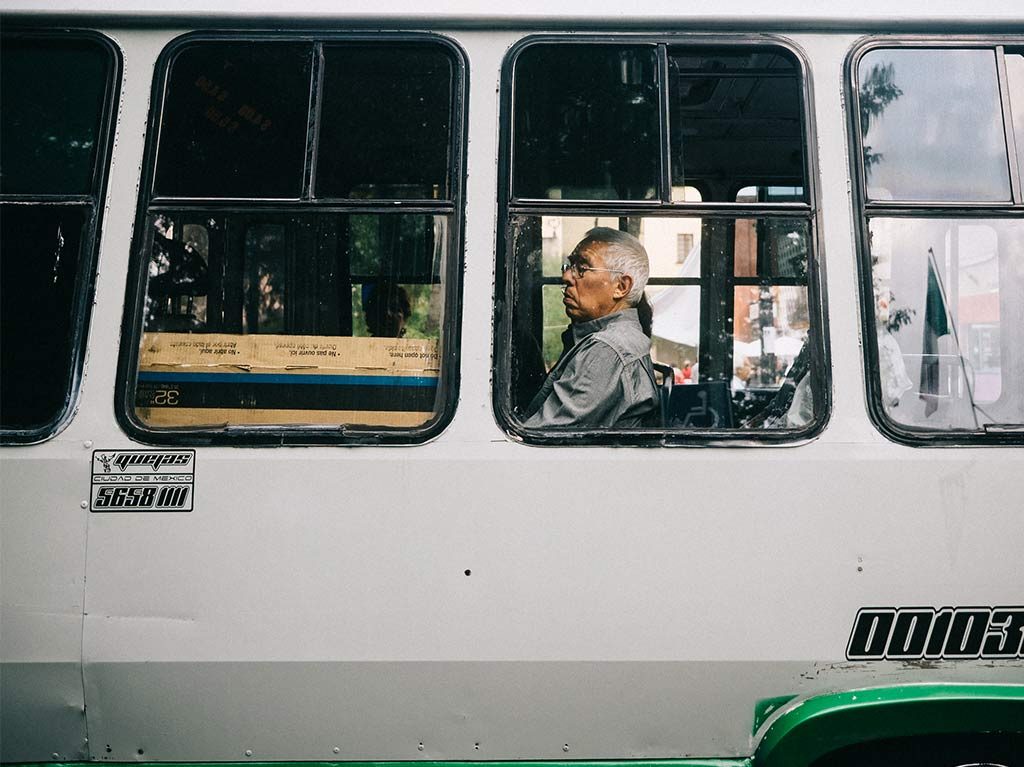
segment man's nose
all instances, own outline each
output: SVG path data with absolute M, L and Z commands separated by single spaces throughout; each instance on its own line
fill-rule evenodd
M 562 270 L 561 276 L 561 280 L 565 285 L 569 285 L 573 284 L 574 280 L 574 275 L 571 266 Z

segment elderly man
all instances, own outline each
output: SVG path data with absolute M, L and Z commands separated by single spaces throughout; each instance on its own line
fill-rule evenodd
M 659 396 L 650 358 L 650 340 L 642 330 L 636 307 L 641 300 L 649 275 L 648 256 L 642 244 L 629 233 L 599 226 L 589 231 L 563 265 L 563 303 L 571 324 L 563 336 L 565 350 L 525 412 L 525 426 L 633 427 L 658 424 L 659 419 Z

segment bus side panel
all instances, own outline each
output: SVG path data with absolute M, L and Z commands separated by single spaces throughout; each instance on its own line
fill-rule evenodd
M 87 513 L 79 504 L 88 494 L 88 471 L 85 451 L 79 457 L 67 443 L 45 447 L 22 448 L 0 460 L 0 486 L 4 487 L 0 529 L 0 737 L 0 761 L 13 762 L 54 758 L 73 760 L 87 757 L 86 728 L 82 682 L 81 653 Z M 50 455 L 75 455 L 75 459 L 37 459 L 44 450 Z
M 739 697 L 707 707 L 719 686 L 752 685 L 763 693 L 787 686 L 807 664 L 709 663 L 493 662 L 326 662 L 94 663 L 87 670 L 89 696 L 100 704 L 90 711 L 90 731 L 99 749 L 111 744 L 110 760 L 132 759 L 143 749 L 147 758 L 179 761 L 244 760 L 251 750 L 253 760 L 375 760 L 470 759 L 652 757 L 706 754 L 735 755 L 748 749 L 752 712 Z
M 88 759 L 88 749 L 81 666 L 77 661 L 65 663 L 0 663 L 0 759 L 7 764 L 58 758 L 64 762 Z
M 754 702 L 780 690 L 808 696 L 830 689 L 876 686 L 914 678 L 914 672 L 900 666 L 867 668 L 858 664 L 798 662 L 474 662 L 277 662 L 143 663 L 97 663 L 87 666 L 88 697 L 98 703 L 90 708 L 90 732 L 99 758 L 121 761 L 141 758 L 167 761 L 426 760 L 607 759 L 745 756 L 750 753 Z M 1020 664 L 965 662 L 931 678 L 994 683 L 1024 683 Z
M 84 650 L 90 731 L 101 746 L 141 748 L 152 758 L 181 760 L 260 758 L 341 759 L 476 758 L 613 758 L 748 754 L 756 701 L 774 696 L 926 681 L 1024 683 L 1020 662 L 848 663 L 843 658 L 857 610 L 866 606 L 1011 604 L 1018 597 L 1016 505 L 995 492 L 1002 477 L 1019 474 L 1021 453 L 1008 451 L 928 453 L 888 443 L 865 446 L 817 442 L 800 450 L 721 451 L 538 450 L 503 442 L 482 446 L 473 459 L 443 438 L 418 450 L 348 451 L 315 448 L 273 451 L 197 450 L 195 510 L 184 514 L 93 514 L 90 521 L 89 604 Z

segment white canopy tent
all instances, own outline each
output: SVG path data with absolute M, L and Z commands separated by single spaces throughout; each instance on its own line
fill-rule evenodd
M 653 335 L 678 344 L 697 348 L 699 342 L 700 302 L 700 289 L 692 286 L 668 286 L 656 293 L 651 300 L 653 311 Z M 685 259 L 675 276 L 679 277 L 700 278 L 700 245 L 698 240 Z

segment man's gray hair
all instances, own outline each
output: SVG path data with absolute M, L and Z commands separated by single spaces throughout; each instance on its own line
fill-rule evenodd
M 629 306 L 636 306 L 640 301 L 649 278 L 649 258 L 643 244 L 635 237 L 627 232 L 607 227 L 595 227 L 588 231 L 582 241 L 577 246 L 577 250 L 588 243 L 602 243 L 606 245 L 603 254 L 606 268 L 617 270 L 632 277 L 633 283 L 632 288 L 626 298 Z

